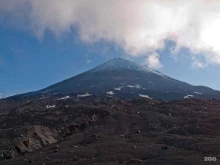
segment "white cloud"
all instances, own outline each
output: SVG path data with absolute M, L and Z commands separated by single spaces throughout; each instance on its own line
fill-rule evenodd
M 162 63 L 161 65 L 159 58 L 159 54 L 155 53 L 153 53 L 149 55 L 146 59 L 146 61 L 145 61 L 148 67 L 154 69 L 158 69 L 162 67 Z
M 147 0 L 143 1 L 133 0 L 78 0 L 21 0 L 17 1 L 11 0 L 0 0 L 0 16 L 6 17 L 19 22 L 23 22 L 25 29 L 29 29 L 40 38 L 43 37 L 45 30 L 50 30 L 57 36 L 71 31 L 73 27 L 78 29 L 79 36 L 82 41 L 91 43 L 106 40 L 115 43 L 124 49 L 129 54 L 135 56 L 147 54 L 156 50 L 164 48 L 164 41 L 167 39 L 174 41 L 176 45 L 173 52 L 177 52 L 183 47 L 187 47 L 193 54 L 202 54 L 208 64 L 220 64 L 220 35 L 219 31 L 220 27 L 220 0 Z
M 86 62 L 88 64 L 92 63 L 92 61 L 87 59 Z
M 193 58 L 191 66 L 192 66 L 192 68 L 199 69 L 203 69 L 208 66 L 207 65 L 207 64 L 203 62 L 200 61 L 200 60 Z

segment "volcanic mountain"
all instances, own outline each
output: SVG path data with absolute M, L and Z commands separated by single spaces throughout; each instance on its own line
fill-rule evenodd
M 142 97 L 157 99 L 159 99 L 167 101 L 175 99 L 192 98 L 201 98 L 208 99 L 213 98 L 220 99 L 220 92 L 210 88 L 203 86 L 194 86 L 187 83 L 176 80 L 159 72 L 140 65 L 132 61 L 121 58 L 115 58 L 90 70 L 63 81 L 55 84 L 39 91 L 21 95 L 22 96 L 42 96 L 58 94 L 63 95 L 70 96 L 68 95 L 79 97 L 97 96 L 106 97 L 123 97 L 127 98 Z
M 121 58 L 117 58 L 88 71 L 66 80 L 48 87 L 39 91 L 23 94 L 4 99 L 0 99 L 0 165 L 53 165 L 57 164 L 68 165 L 83 165 L 110 164 L 114 165 L 125 164 L 141 164 L 168 165 L 173 164 L 196 165 L 205 165 L 208 163 L 204 159 L 204 155 L 209 155 L 214 164 L 219 164 L 220 154 L 220 148 L 215 146 L 220 146 L 220 115 L 219 110 L 220 104 L 220 100 L 184 99 L 193 97 L 200 98 L 220 98 L 220 92 L 207 87 L 195 86 L 173 79 L 161 73 Z M 154 99 L 160 99 L 164 100 L 181 99 L 167 102 Z M 147 99 L 140 97 L 153 98 L 153 99 Z M 172 114 L 170 113 L 169 109 L 172 109 Z

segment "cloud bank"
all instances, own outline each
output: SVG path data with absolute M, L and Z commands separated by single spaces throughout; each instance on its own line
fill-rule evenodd
M 48 30 L 52 31 L 56 36 L 60 36 L 64 33 L 67 33 L 76 28 L 80 38 L 84 42 L 94 43 L 104 40 L 112 42 L 123 48 L 127 54 L 134 56 L 144 55 L 148 55 L 147 60 L 151 66 L 151 61 L 158 64 L 157 67 L 161 65 L 159 61 L 159 55 L 155 55 L 155 51 L 163 49 L 165 46 L 164 40 L 170 40 L 175 41 L 176 45 L 172 52 L 177 53 L 182 48 L 188 48 L 193 55 L 194 59 L 192 60 L 195 66 L 203 67 L 204 65 L 199 60 L 199 56 L 203 56 L 205 60 L 205 64 L 220 64 L 220 31 L 220 0 L 128 0 L 52 0 L 0 0 L 0 14 L 1 18 L 9 18 L 13 22 L 20 21 L 19 25 L 30 31 L 40 38 L 44 37 L 44 32 Z

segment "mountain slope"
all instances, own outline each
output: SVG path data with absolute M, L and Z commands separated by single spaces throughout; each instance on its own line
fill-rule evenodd
M 120 97 L 124 97 L 128 98 L 133 97 L 143 97 L 166 100 L 166 101 L 175 99 L 192 98 L 190 97 L 201 98 L 220 98 L 220 92 L 207 87 L 201 86 L 194 86 L 187 83 L 176 80 L 159 72 L 140 65 L 132 61 L 121 58 L 115 58 L 115 59 L 100 65 L 90 70 L 68 79 L 58 83 L 36 92 L 30 93 L 24 96 L 37 95 L 44 96 L 59 93 L 65 95 L 69 95 L 81 97 L 92 96 L 111 97 L 115 96 Z

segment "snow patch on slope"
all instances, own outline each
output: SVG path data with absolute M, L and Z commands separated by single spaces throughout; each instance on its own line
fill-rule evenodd
M 55 108 L 57 106 L 55 105 L 46 105 L 47 110 L 48 109 Z
M 127 87 L 131 88 L 135 88 L 140 89 L 142 87 L 139 85 L 134 85 L 136 86 L 131 85 L 127 85 Z
M 139 96 L 144 98 L 153 99 L 147 95 L 139 94 Z
M 196 94 L 202 94 L 204 93 L 197 92 L 193 92 Z
M 114 95 L 114 92 L 112 91 L 106 92 L 108 95 Z
M 64 97 L 57 99 L 59 100 L 65 100 L 70 98 L 70 96 L 66 96 Z
M 78 97 L 87 97 L 92 95 L 93 94 L 86 93 L 85 94 L 79 95 L 76 96 Z
M 42 100 L 48 97 L 42 97 L 40 98 L 38 99 L 40 100 Z
M 195 96 L 193 95 L 187 95 L 183 97 L 185 98 L 183 99 L 187 99 L 192 98 Z
M 119 91 L 123 88 L 124 88 L 124 86 L 115 88 L 113 89 Z

